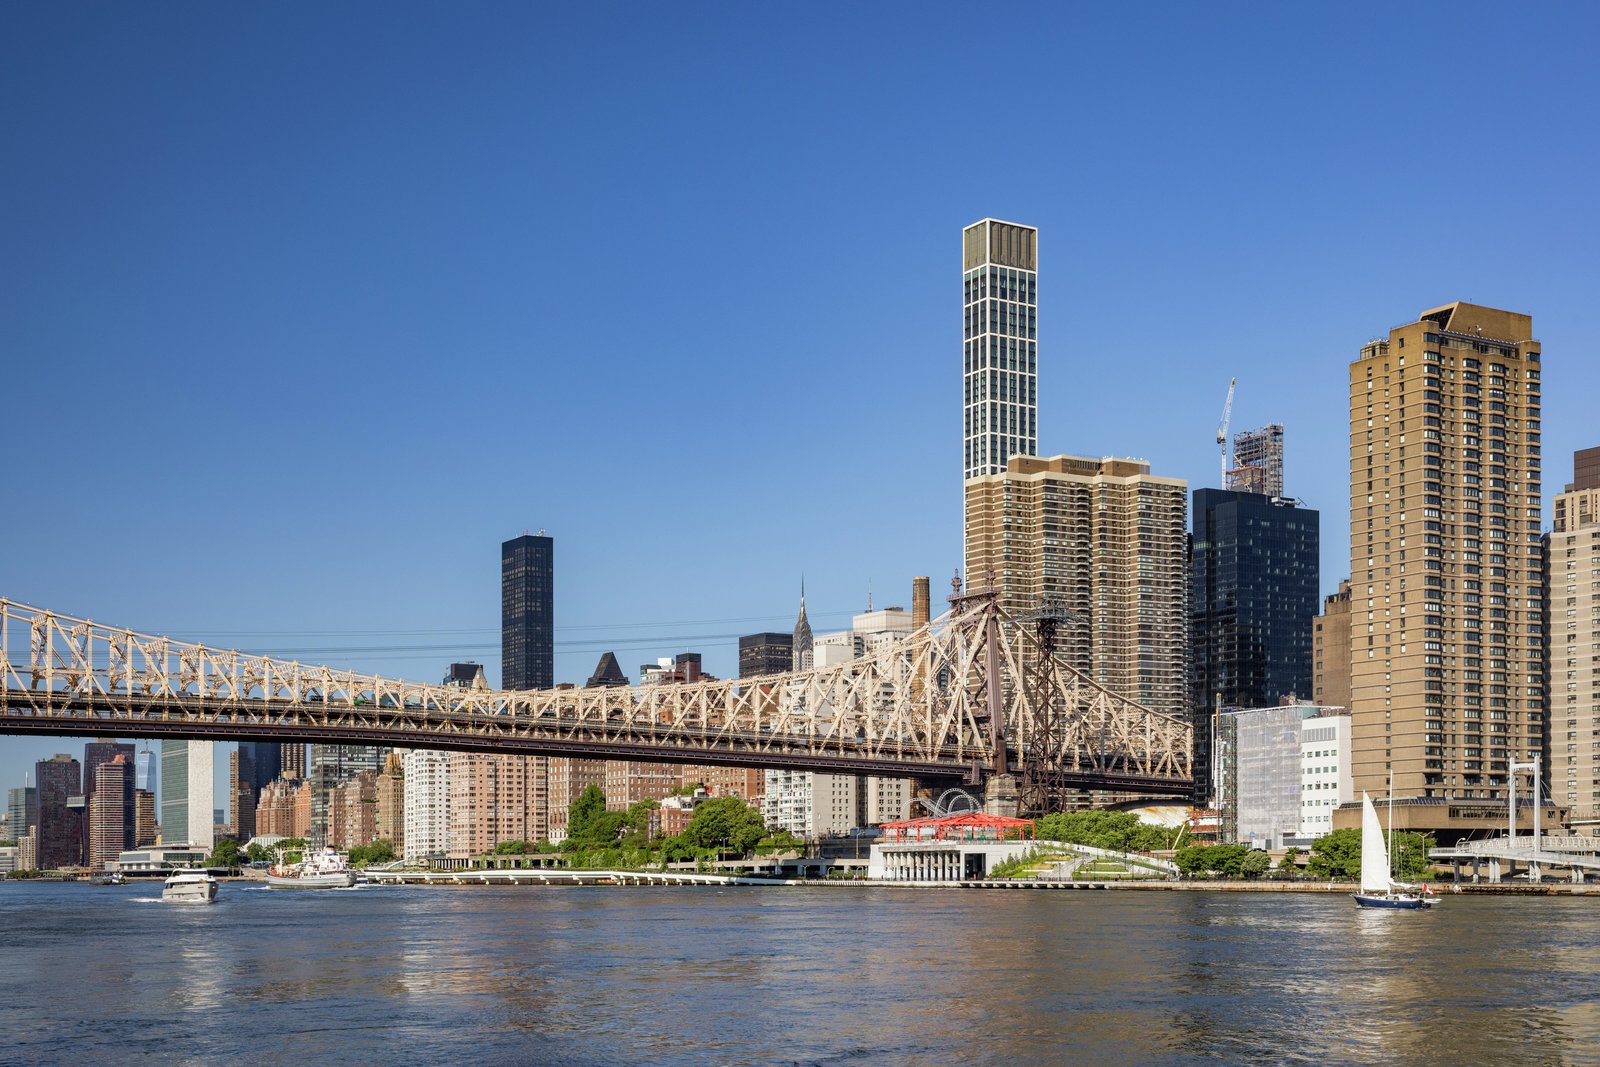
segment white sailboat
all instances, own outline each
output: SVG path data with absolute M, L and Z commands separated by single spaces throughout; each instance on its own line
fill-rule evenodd
M 1359 907 L 1399 909 L 1420 909 L 1433 906 L 1426 892 L 1418 894 L 1413 886 L 1395 882 L 1392 877 L 1390 850 L 1373 804 L 1369 796 L 1363 791 L 1362 847 L 1360 889 L 1353 897 Z M 1393 802 L 1391 789 L 1390 806 L 1390 825 L 1392 831 L 1393 817 L 1392 810 Z

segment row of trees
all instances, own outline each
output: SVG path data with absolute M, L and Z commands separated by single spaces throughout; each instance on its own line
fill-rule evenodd
M 1266 852 L 1238 844 L 1220 844 L 1205 846 L 1191 846 L 1178 849 L 1174 855 L 1174 862 L 1183 875 L 1191 877 L 1213 876 L 1254 878 L 1266 874 L 1273 864 Z M 1293 863 L 1284 863 L 1284 869 Z
M 514 855 L 561 852 L 573 867 L 643 868 L 673 862 L 747 858 L 754 854 L 801 848 L 803 842 L 787 833 L 769 834 L 759 812 L 735 796 L 701 800 L 687 826 L 680 834 L 665 836 L 651 835 L 652 814 L 661 806 L 654 800 L 639 801 L 623 811 L 607 810 L 604 793 L 598 785 L 589 785 L 573 803 L 569 812 L 568 833 L 559 846 L 547 842 L 505 841 L 496 846 L 495 855 Z
M 1334 831 L 1313 843 L 1311 856 L 1306 866 L 1307 873 L 1320 878 L 1358 879 L 1361 874 L 1362 831 L 1358 828 L 1347 828 Z M 1392 835 L 1392 858 L 1395 874 L 1400 880 L 1411 881 L 1421 878 L 1431 867 L 1427 852 L 1437 844 L 1434 838 L 1413 832 L 1397 832 Z
M 1182 827 L 1168 828 L 1141 822 L 1136 814 L 1129 812 L 1097 810 L 1048 814 L 1035 823 L 1035 838 L 1125 852 L 1136 852 L 1162 850 L 1172 848 L 1184 831 Z
M 1194 846 L 1178 849 L 1173 858 L 1181 873 L 1187 876 L 1259 877 L 1271 869 L 1271 860 L 1265 852 L 1235 845 Z M 1355 880 L 1360 878 L 1362 831 L 1355 827 L 1332 832 L 1314 842 L 1304 872 L 1316 878 Z M 1395 877 L 1408 881 L 1420 879 L 1431 869 L 1428 852 L 1436 843 L 1432 837 L 1410 832 L 1400 832 L 1393 835 Z M 1279 863 L 1278 871 L 1299 871 L 1299 850 L 1291 847 Z

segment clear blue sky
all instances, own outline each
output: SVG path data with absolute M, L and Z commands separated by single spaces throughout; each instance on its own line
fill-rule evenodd
M 544 527 L 557 539 L 557 677 L 581 682 L 608 647 L 625 665 L 699 648 L 716 674 L 733 673 L 737 633 L 791 626 L 802 571 L 818 630 L 841 625 L 867 601 L 906 603 L 914 573 L 944 586 L 960 555 L 960 228 L 987 214 L 1040 227 L 1040 450 L 1138 456 L 1198 487 L 1216 480 L 1214 433 L 1229 376 L 1239 376 L 1234 426 L 1287 425 L 1289 489 L 1323 512 L 1325 590 L 1347 572 L 1347 364 L 1364 341 L 1454 298 L 1531 312 L 1545 346 L 1547 491 L 1561 488 L 1573 448 L 1597 444 L 1596 272 L 1597 11 L 1589 5 L 1306 8 L 1296 5 L 1035 6 L 995 19 L 966 6 L 454 5 L 11 5 L 0 14 L 0 376 L 10 471 L 0 532 L 0 595 L 111 623 L 428 680 L 455 658 L 478 658 L 498 677 L 499 541 Z M 67 742 L 0 737 L 0 784 Z

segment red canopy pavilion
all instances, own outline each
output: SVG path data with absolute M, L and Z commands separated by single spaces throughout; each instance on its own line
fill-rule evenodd
M 929 817 L 884 823 L 881 827 L 884 843 L 915 843 L 941 841 L 984 841 L 1033 840 L 1033 821 L 973 812 L 941 817 Z

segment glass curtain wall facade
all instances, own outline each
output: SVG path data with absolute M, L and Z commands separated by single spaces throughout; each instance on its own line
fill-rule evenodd
M 1011 455 L 1037 455 L 1037 229 L 986 218 L 966 228 L 963 235 L 964 297 L 964 479 L 1003 472 Z
M 739 677 L 747 678 L 788 672 L 791 668 L 794 652 L 794 639 L 791 633 L 768 632 L 741 636 L 739 640 Z
M 24 786 L 10 789 L 8 795 L 8 808 L 10 832 L 14 840 L 19 840 L 38 824 L 38 790 L 32 786 Z
M 73 808 L 69 802 L 76 799 L 81 803 L 81 766 L 77 760 L 64 754 L 36 763 L 35 772 L 38 806 L 37 843 L 37 869 L 50 870 L 80 864 L 83 853 L 83 829 L 81 808 Z
M 162 841 L 169 844 L 187 844 L 189 839 L 188 794 L 189 766 L 189 742 L 182 740 L 162 740 L 160 754 L 160 826 Z
M 1294 502 L 1251 493 L 1202 488 L 1194 492 L 1190 583 L 1190 706 L 1195 735 L 1195 803 L 1207 806 L 1212 792 L 1211 738 L 1218 699 L 1224 708 L 1272 707 L 1291 694 L 1306 698 L 1312 693 L 1313 661 L 1312 630 L 1319 608 L 1319 514 Z
M 541 534 L 518 537 L 502 544 L 502 671 L 501 688 L 511 690 L 549 689 L 554 687 L 553 644 L 553 539 Z

